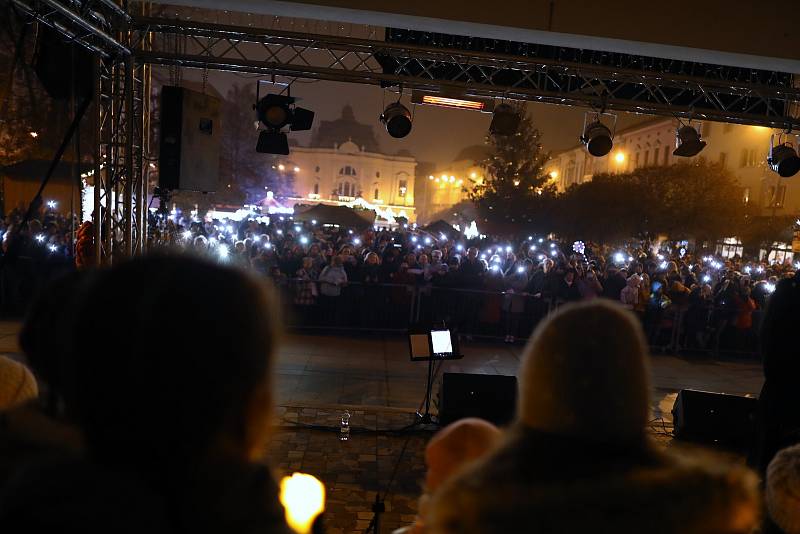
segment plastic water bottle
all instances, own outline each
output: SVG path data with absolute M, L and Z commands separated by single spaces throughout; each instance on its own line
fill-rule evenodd
M 348 441 L 350 434 L 350 427 L 349 422 L 351 415 L 346 409 L 341 416 L 340 437 L 340 441 Z

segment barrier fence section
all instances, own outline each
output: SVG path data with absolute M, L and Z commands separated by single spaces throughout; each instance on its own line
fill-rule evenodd
M 338 286 L 308 279 L 274 279 L 280 297 L 284 325 L 295 330 L 338 332 L 372 332 L 403 333 L 413 324 L 445 324 L 463 336 L 498 339 L 526 340 L 541 320 L 564 303 L 557 300 L 509 291 L 445 287 L 422 284 L 386 284 L 354 282 Z M 758 337 L 763 311 L 758 309 L 743 321 L 735 309 L 720 307 L 706 302 L 698 304 L 670 305 L 666 307 L 651 302 L 639 315 L 652 351 L 674 354 L 706 354 L 715 356 L 754 357 L 758 354 Z M 21 318 L 37 293 L 48 281 L 74 268 L 68 260 L 43 262 L 36 258 L 19 257 L 16 261 L 5 264 L 0 272 L 0 308 L 4 317 Z M 575 325 L 576 333 L 580 333 L 581 325 Z
M 279 283 L 286 327 L 299 330 L 403 332 L 412 324 L 445 324 L 463 336 L 497 339 L 512 337 L 516 340 L 527 339 L 541 320 L 565 302 L 554 299 L 543 298 L 524 293 L 418 285 L 350 283 L 339 288 L 338 293 L 323 283 L 306 280 L 290 279 Z M 764 313 L 760 310 L 753 311 L 751 321 L 740 321 L 735 310 L 710 304 L 663 307 L 654 303 L 638 314 L 653 352 L 749 357 L 757 356 L 759 326 Z M 577 334 L 582 325 L 575 325 Z

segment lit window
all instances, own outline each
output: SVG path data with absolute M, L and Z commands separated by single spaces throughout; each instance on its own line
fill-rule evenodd
M 407 192 L 407 180 L 399 180 L 399 189 L 398 187 L 400 197 L 405 197 Z

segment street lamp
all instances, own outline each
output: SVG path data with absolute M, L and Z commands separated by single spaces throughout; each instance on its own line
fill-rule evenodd
M 621 164 L 625 162 L 625 157 L 624 153 L 620 152 L 617 152 L 615 156 L 615 161 L 619 164 Z

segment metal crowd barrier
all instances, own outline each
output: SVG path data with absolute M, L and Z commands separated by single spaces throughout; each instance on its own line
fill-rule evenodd
M 300 330 L 403 332 L 413 323 L 445 323 L 464 336 L 498 339 L 512 336 L 517 340 L 526 340 L 541 320 L 564 303 L 557 300 L 510 292 L 422 285 L 348 283 L 338 297 L 326 297 L 321 294 L 319 283 L 290 279 L 280 284 L 287 327 Z M 735 313 L 727 308 L 672 306 L 663 309 L 654 305 L 639 315 L 652 351 L 673 354 L 744 357 L 757 356 L 759 328 L 762 312 L 758 309 L 753 314 L 752 328 L 741 330 L 736 328 Z M 302 284 L 316 284 L 313 303 L 298 303 L 297 296 Z

